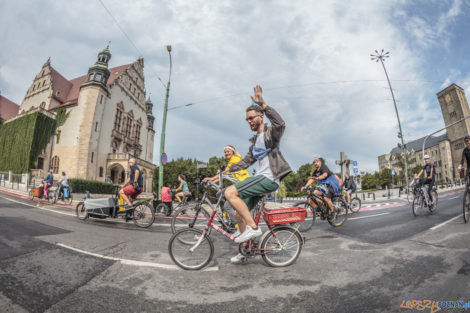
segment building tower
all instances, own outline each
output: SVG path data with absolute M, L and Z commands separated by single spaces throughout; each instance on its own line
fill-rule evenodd
M 110 75 L 110 72 L 108 68 L 108 63 L 111 58 L 111 54 L 109 49 L 109 45 L 98 54 L 97 61 L 94 65 L 89 68 L 87 76 L 87 81 L 81 86 L 93 85 L 91 84 L 98 85 L 106 89 L 107 89 L 106 85 L 108 79 Z
M 155 118 L 152 113 L 153 109 L 153 104 L 150 99 L 150 96 L 145 102 L 147 118 L 148 123 L 147 132 L 147 141 L 146 150 L 147 150 L 145 158 L 150 162 L 152 162 L 153 156 L 153 147 L 155 131 L 154 128 L 154 122 Z
M 470 115 L 470 109 L 463 89 L 455 84 L 453 84 L 436 94 L 440 104 L 444 120 L 446 126 L 451 124 L 465 117 Z M 446 129 L 447 131 L 447 136 L 450 142 L 453 170 L 455 175 L 455 170 L 459 163 L 460 163 L 462 151 L 464 147 L 463 136 L 470 134 L 470 120 L 468 119 Z

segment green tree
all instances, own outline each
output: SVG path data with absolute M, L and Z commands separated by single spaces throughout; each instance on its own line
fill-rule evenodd
M 277 198 L 281 199 L 282 202 L 282 199 L 286 197 L 287 193 L 285 183 L 284 185 L 284 181 L 281 181 L 277 192 Z
M 376 181 L 376 176 L 370 173 L 366 173 L 362 178 L 361 181 L 362 185 L 362 189 L 367 190 L 371 189 L 375 189 L 377 184 Z
M 385 186 L 390 186 L 392 181 L 391 169 L 386 168 L 378 173 L 377 172 L 376 180 L 376 184 L 382 186 L 380 187 L 385 188 Z

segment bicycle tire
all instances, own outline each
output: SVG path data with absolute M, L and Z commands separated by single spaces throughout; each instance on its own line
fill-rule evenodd
M 76 216 L 81 220 L 85 220 L 89 217 L 88 213 L 85 208 L 84 203 L 85 202 L 79 202 L 76 206 L 75 212 L 76 210 Z
M 352 199 L 351 200 L 349 208 L 352 213 L 358 213 L 361 208 L 361 200 L 357 197 L 356 197 Z
M 465 192 L 463 199 L 463 218 L 465 223 L 468 223 L 470 220 L 470 194 L 468 188 Z
M 303 242 L 300 232 L 289 226 L 280 226 L 272 229 L 264 238 L 260 246 L 261 249 L 282 249 L 279 251 L 262 251 L 262 259 L 269 265 L 273 267 L 281 267 L 288 266 L 295 262 L 301 253 Z
M 310 203 L 309 201 L 303 201 L 295 204 L 293 205 L 296 207 L 301 207 L 306 209 L 306 216 L 305 221 L 301 222 L 295 223 L 294 224 L 297 229 L 302 232 L 306 232 L 312 228 L 315 222 L 316 216 L 316 211 Z
M 34 200 L 34 196 L 32 191 L 31 189 L 28 193 L 28 199 L 30 200 Z
M 419 211 L 420 205 L 421 207 L 423 203 L 421 195 L 415 195 L 415 196 L 412 203 L 412 212 L 414 216 L 419 216 Z
M 168 216 L 170 209 L 167 205 L 163 203 L 160 203 L 156 206 L 155 210 L 155 214 L 158 216 Z
M 47 198 L 47 202 L 48 200 L 49 204 L 55 204 L 57 201 L 56 197 L 56 193 L 53 191 L 49 190 L 48 193 Z
M 193 251 L 190 250 L 202 236 L 202 231 L 194 228 L 188 228 L 180 230 L 171 236 L 168 246 L 168 250 L 171 258 L 174 263 L 181 268 L 187 270 L 199 270 L 209 264 L 212 259 L 214 252 L 214 247 L 212 241 L 209 236 L 205 235 L 198 247 Z
M 73 201 L 73 197 L 70 193 L 68 198 L 64 198 L 64 203 L 69 204 L 67 205 L 71 205 Z
M 345 201 L 338 197 L 332 200 L 335 212 L 333 218 L 330 217 L 327 219 L 329 224 L 335 227 L 338 227 L 344 224 L 348 217 L 348 207 Z
M 171 230 L 174 235 L 177 232 L 182 228 L 194 228 L 198 229 L 202 231 L 206 227 L 208 218 L 211 216 L 203 207 L 199 207 L 199 204 L 193 207 L 183 206 L 176 210 L 171 220 Z
M 429 210 L 431 214 L 434 214 L 436 211 L 438 207 L 438 195 L 436 191 L 434 190 L 431 191 L 432 195 L 433 201 L 432 205 L 429 206 Z
M 142 202 L 137 205 L 136 206 L 132 212 L 133 221 L 137 226 L 142 228 L 146 228 L 150 227 L 153 223 L 155 219 L 155 212 L 152 206 L 147 202 Z

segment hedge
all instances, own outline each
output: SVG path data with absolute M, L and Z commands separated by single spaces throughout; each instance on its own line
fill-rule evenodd
M 93 194 L 93 193 L 100 194 L 112 194 L 113 190 L 113 184 L 98 181 L 90 180 L 80 179 L 70 178 L 72 179 L 68 179 L 68 183 L 69 183 L 74 193 L 84 193 L 88 191 Z

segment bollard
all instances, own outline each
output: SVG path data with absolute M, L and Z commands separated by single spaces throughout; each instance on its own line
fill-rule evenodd
M 365 202 L 365 193 L 361 194 L 363 195 L 363 199 Z
M 373 200 L 377 200 L 376 199 L 375 193 L 371 193 L 373 194 Z

